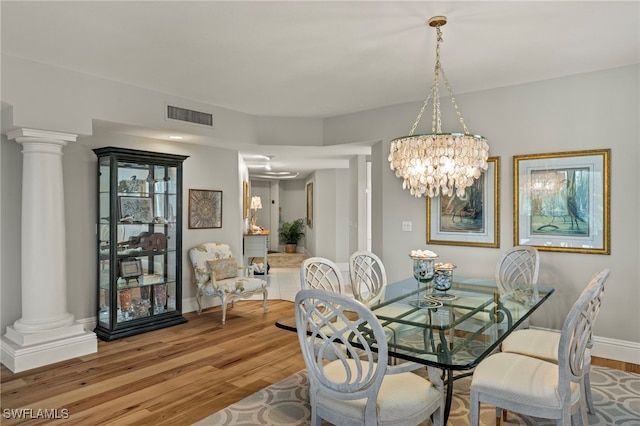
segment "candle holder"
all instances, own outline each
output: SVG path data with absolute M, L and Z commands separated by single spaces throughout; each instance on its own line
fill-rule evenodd
M 435 266 L 435 274 L 433 287 L 436 290 L 443 292 L 443 294 L 437 294 L 433 296 L 441 300 L 452 300 L 456 298 L 456 296 L 446 292 L 452 287 L 453 279 L 453 271 L 457 266 L 449 263 L 445 264 L 441 263 L 437 263 Z
M 443 305 L 442 303 L 433 299 L 429 293 L 430 288 L 429 283 L 434 279 L 435 273 L 435 260 L 439 257 L 434 253 L 430 252 L 427 254 L 411 254 L 410 256 L 413 260 L 413 275 L 417 282 L 417 293 L 416 300 L 408 302 L 412 305 L 419 308 L 436 308 Z M 424 285 L 425 295 L 423 299 L 420 298 L 421 283 Z

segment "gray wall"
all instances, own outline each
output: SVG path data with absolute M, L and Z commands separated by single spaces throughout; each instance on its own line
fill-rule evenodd
M 187 255 L 188 249 L 204 242 L 212 241 L 229 243 L 234 253 L 241 257 L 243 225 L 241 208 L 242 190 L 240 185 L 238 152 L 231 150 L 168 142 L 116 134 L 99 134 L 83 137 L 63 149 L 63 169 L 65 207 L 68 291 L 68 309 L 78 319 L 95 318 L 96 296 L 96 254 L 93 249 L 96 245 L 96 188 L 97 158 L 91 149 L 106 146 L 116 146 L 186 155 L 183 174 L 183 299 L 193 298 L 195 294 L 191 281 L 192 273 Z M 2 159 L 7 163 L 2 165 L 2 254 L 2 333 L 21 316 L 20 275 L 20 199 L 22 155 L 19 144 L 2 138 Z M 210 229 L 187 229 L 188 191 L 190 189 L 223 190 L 222 228 Z M 37 268 L 37 259 L 33 259 L 33 266 Z
M 553 285 L 557 292 L 535 315 L 532 321 L 534 325 L 559 329 L 572 303 L 594 273 L 604 267 L 612 268 L 610 282 L 596 328 L 596 335 L 634 342 L 640 342 L 640 311 L 637 307 L 640 300 L 640 230 L 638 216 L 640 210 L 638 189 L 640 156 L 639 105 L 639 69 L 638 65 L 461 95 L 456 98 L 470 130 L 489 138 L 491 156 L 501 156 L 500 249 L 490 249 L 439 245 L 430 247 L 443 259 L 459 265 L 456 274 L 492 277 L 494 266 L 502 250 L 513 246 L 513 172 L 512 159 L 514 155 L 611 148 L 611 255 L 542 252 L 539 282 Z M 422 103 L 415 103 L 382 108 L 325 120 L 325 143 L 350 142 L 379 138 L 383 141 L 373 148 L 373 217 L 374 235 L 373 248 L 383 259 L 391 282 L 410 275 L 411 265 L 408 253 L 413 249 L 426 247 L 426 204 L 424 199 L 415 199 L 407 192 L 401 190 L 401 182 L 390 169 L 386 160 L 391 139 L 407 134 Z M 451 120 L 451 112 L 443 124 L 444 129 L 455 129 L 460 125 Z M 413 221 L 413 232 L 401 232 L 401 221 Z M 418 130 L 427 131 L 431 122 L 422 122 Z M 449 108 L 448 100 L 442 99 L 443 110 Z M 630 328 L 620 325 L 623 317 L 625 324 L 634 324 Z
M 306 189 L 304 180 L 286 180 L 280 182 L 280 205 L 281 217 L 283 222 L 292 222 L 297 219 L 302 218 L 306 218 Z M 297 248 L 298 251 L 309 250 L 308 230 L 305 230 L 305 235 L 300 242 Z M 283 244 L 281 249 L 284 250 Z M 275 237 L 277 239 L 277 231 Z
M 489 138 L 492 155 L 501 156 L 501 249 L 446 246 L 431 246 L 443 258 L 459 265 L 457 274 L 490 277 L 502 250 L 513 246 L 512 155 L 604 148 L 612 149 L 611 202 L 611 256 L 542 252 L 540 282 L 554 285 L 557 291 L 531 322 L 538 326 L 559 328 L 567 311 L 592 274 L 605 266 L 613 270 L 595 336 L 631 342 L 637 348 L 640 341 L 640 294 L 639 161 L 639 66 L 622 68 L 456 96 L 470 129 Z M 260 128 L 269 140 L 285 132 L 290 120 L 267 122 L 250 116 L 96 78 L 2 56 L 2 102 L 13 106 L 13 125 L 80 134 L 79 140 L 64 149 L 63 167 L 68 235 L 69 310 L 78 318 L 95 316 L 95 255 L 92 251 L 95 239 L 95 163 L 91 147 L 113 145 L 190 155 L 185 165 L 185 189 L 223 189 L 223 228 L 214 230 L 184 230 L 184 249 L 205 241 L 226 241 L 239 253 L 244 224 L 241 218 L 242 181 L 247 174 L 236 150 L 236 143 L 260 144 Z M 409 250 L 426 247 L 425 200 L 412 198 L 389 168 L 387 158 L 390 139 L 407 134 L 422 102 L 418 101 L 324 120 L 320 130 L 312 119 L 293 126 L 314 132 L 309 140 L 299 140 L 298 145 L 317 144 L 319 131 L 325 145 L 362 141 L 381 140 L 373 149 L 373 250 L 383 258 L 391 281 L 410 276 Z M 20 316 L 20 248 L 21 147 L 3 137 L 1 149 L 1 273 L 2 332 Z M 354 181 L 346 170 L 322 170 L 313 175 L 315 198 L 314 227 L 307 241 L 312 253 L 345 262 L 351 249 L 349 200 L 354 196 Z M 108 133 L 94 135 L 93 119 L 141 125 L 161 129 L 176 125 L 165 121 L 160 111 L 168 101 L 187 107 L 212 109 L 216 115 L 216 128 L 205 135 L 209 146 L 183 144 Z M 304 181 L 299 188 L 282 188 L 279 192 L 285 221 L 305 216 Z M 184 264 L 184 298 L 193 297 L 189 267 Z M 450 114 L 444 116 L 444 129 L 457 128 Z M 413 233 L 401 232 L 401 221 L 413 222 Z M 188 126 L 184 131 L 206 133 Z M 621 327 L 621 320 L 634 327 Z M 422 131 L 431 125 L 425 122 Z

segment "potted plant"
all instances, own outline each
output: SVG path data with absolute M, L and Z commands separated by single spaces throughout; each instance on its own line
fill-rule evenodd
M 279 235 L 279 239 L 280 243 L 285 245 L 285 253 L 295 253 L 299 240 L 305 235 L 304 230 L 304 221 L 302 217 L 292 222 L 283 222 L 280 226 L 278 231 Z

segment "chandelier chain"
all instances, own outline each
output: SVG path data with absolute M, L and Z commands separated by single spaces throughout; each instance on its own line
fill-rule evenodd
M 431 98 L 431 94 L 429 94 L 429 95 L 424 102 L 416 119 L 413 125 L 409 134 L 409 136 L 413 136 L 414 133 L 420 121 L 428 103 Z
M 437 81 L 433 89 L 433 95 L 434 101 L 432 117 L 432 133 L 441 133 L 441 117 L 440 102 L 440 98 L 439 93 L 437 87 Z M 436 70 L 435 76 L 438 80 L 438 71 Z
M 462 124 L 465 134 L 470 134 L 470 133 L 465 123 L 464 119 L 455 99 L 455 97 L 447 79 L 444 69 L 440 67 L 442 74 L 443 80 L 447 89 L 448 93 L 453 104 L 455 110 L 459 118 L 459 122 Z
M 434 74 L 434 80 L 432 88 L 432 93 L 434 101 L 432 117 L 432 133 L 441 133 L 441 120 L 440 99 L 438 87 L 439 81 L 439 72 L 441 68 L 440 59 L 441 42 L 443 41 L 442 32 L 439 25 L 436 26 L 437 35 L 436 42 L 437 40 L 436 49 L 436 60 Z

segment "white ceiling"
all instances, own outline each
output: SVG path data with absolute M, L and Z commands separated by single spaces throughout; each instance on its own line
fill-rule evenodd
M 442 63 L 456 94 L 553 78 L 632 64 L 640 62 L 640 3 L 636 1 L 511 1 L 505 2 L 459 1 L 422 2 L 410 1 L 193 1 L 31 2 L 33 1 L 0 1 L 2 25 L 2 53 L 74 70 L 258 116 L 303 117 L 328 117 L 411 101 L 423 100 L 431 84 L 435 53 L 435 33 L 425 22 L 433 15 L 445 15 L 450 22 L 443 28 Z M 265 155 L 277 155 L 277 147 L 265 147 Z M 331 150 L 317 155 L 331 155 Z

